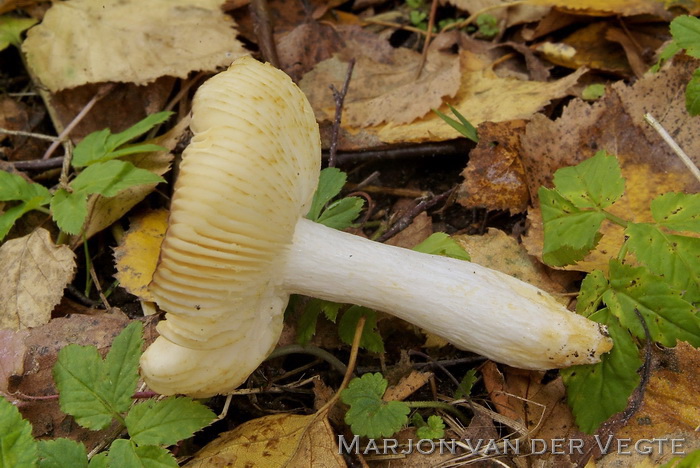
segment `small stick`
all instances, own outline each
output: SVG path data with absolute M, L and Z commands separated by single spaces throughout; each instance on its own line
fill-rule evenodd
M 334 85 L 330 85 L 335 103 L 335 117 L 332 130 L 328 161 L 328 167 L 334 167 L 336 163 L 337 146 L 342 113 L 344 101 L 349 88 L 349 85 L 354 67 L 355 63 L 355 59 L 353 57 L 349 62 L 345 80 L 342 91 L 339 92 Z
M 18 136 L 22 136 L 44 140 L 54 142 L 61 142 L 61 140 L 57 137 L 30 132 L 0 128 L 0 133 L 9 135 Z
M 419 79 L 426 62 L 429 48 L 430 42 L 432 38 L 432 32 L 434 27 L 435 19 L 437 8 L 438 0 L 433 0 L 431 7 L 429 19 L 426 36 L 422 52 L 421 59 L 417 72 L 415 76 L 415 80 Z
M 250 5 L 250 11 L 252 15 L 254 23 L 254 30 L 258 39 L 258 43 L 264 59 L 275 67 L 280 69 L 280 62 L 278 56 L 273 34 L 273 29 L 271 24 L 269 7 L 266 0 L 251 0 Z
M 428 200 L 423 200 L 405 214 L 388 230 L 377 239 L 377 242 L 384 242 L 406 228 L 413 220 L 417 216 L 422 212 L 425 211 L 448 197 L 452 193 L 454 189 L 451 189 Z
M 46 159 L 45 160 L 41 159 L 21 161 L 17 161 L 11 162 L 15 169 L 23 171 L 39 171 L 58 168 L 62 166 L 64 158 L 62 155 L 61 157 L 57 157 Z
M 683 162 L 697 180 L 700 181 L 700 170 L 688 156 L 680 147 L 665 129 L 650 113 L 644 114 L 644 118 L 649 125 L 655 130 Z
M 381 160 L 410 158 L 430 156 L 441 156 L 446 155 L 450 156 L 465 155 L 474 144 L 467 139 L 463 139 L 452 140 L 441 142 L 421 143 L 408 146 L 357 151 L 338 151 L 336 154 L 336 164 L 355 163 L 375 159 Z M 327 151 L 324 151 L 324 158 L 328 157 Z

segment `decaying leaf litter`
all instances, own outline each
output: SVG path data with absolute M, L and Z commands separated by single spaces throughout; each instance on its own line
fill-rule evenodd
M 695 3 L 667 7 L 653 0 L 610 2 L 525 1 L 509 7 L 503 2 L 452 2 L 437 9 L 436 31 L 426 44 L 424 31 L 431 17 L 429 1 L 396 4 L 269 1 L 266 15 L 258 2 L 182 1 L 155 3 L 146 10 L 134 2 L 69 1 L 53 6 L 28 2 L 3 2 L 0 28 L 10 47 L 3 51 L 2 169 L 53 190 L 69 175 L 65 154 L 86 135 L 108 127 L 115 135 L 158 110 L 176 112 L 165 125 L 142 134 L 160 150 L 126 156 L 134 166 L 164 176 L 187 142 L 186 128 L 192 93 L 204 79 L 245 53 L 279 64 L 305 91 L 320 124 L 324 149 L 330 147 L 337 108 L 330 85 L 342 90 L 351 59 L 355 64 L 343 105 L 338 142 L 340 168 L 350 173 L 346 191 L 367 201 L 353 233 L 377 239 L 394 226 L 401 227 L 390 243 L 411 249 L 434 232 L 446 231 L 470 252 L 473 260 L 535 284 L 571 306 L 584 271 L 607 270 L 609 257 L 624 242 L 624 230 L 607 223 L 596 249 L 582 261 L 559 271 L 542 265 L 542 221 L 536 193 L 541 185 L 550 186 L 555 170 L 584 161 L 601 149 L 618 156 L 627 185 L 625 195 L 612 209 L 634 222 L 650 222 L 649 202 L 668 191 L 697 193 L 698 183 L 642 117 L 652 112 L 697 164 L 697 120 L 685 111 L 685 86 L 699 63 L 679 55 L 654 74 L 646 73 L 668 38 L 668 22 L 678 14 L 697 14 Z M 106 352 L 111 337 L 130 320 L 143 320 L 143 311 L 153 312 L 146 289 L 157 260 L 163 213 L 172 186 L 136 185 L 110 197 L 89 193 L 83 227 L 76 236 L 61 235 L 34 192 L 4 199 L 4 213 L 25 206 L 0 249 L 0 262 L 7 266 L 1 282 L 3 391 L 33 424 L 35 436 L 81 438 L 91 449 L 117 436 L 71 426 L 54 399 L 33 399 L 56 394 L 50 371 L 59 348 L 68 343 L 94 344 Z M 462 421 L 443 411 L 449 439 L 589 438 L 578 431 L 564 400 L 564 386 L 556 374 L 510 369 L 457 351 L 441 340 L 381 314 L 373 325 L 383 338 L 384 353 L 360 352 L 358 374 L 381 371 L 395 390 L 393 399 L 448 401 L 469 415 Z M 309 299 L 299 298 L 291 307 L 276 357 L 262 366 L 233 400 L 229 416 L 195 441 L 199 446 L 236 427 L 191 463 L 201 466 L 246 454 L 260 466 L 302 465 L 344 466 L 349 461 L 319 452 L 313 443 L 337 451 L 337 433 L 352 437 L 339 405 L 320 411 L 343 379 L 340 372 L 296 345 Z M 637 413 L 623 425 L 614 419 L 605 430 L 619 438 L 685 437 L 688 451 L 697 447 L 697 349 L 682 343 L 677 348 L 655 349 L 644 368 L 651 375 L 643 395 L 631 397 Z M 329 304 L 321 304 L 308 346 L 347 362 L 349 348 L 339 339 Z M 390 461 L 401 466 L 446 466 L 498 456 L 496 452 L 476 454 L 463 449 L 460 455 L 443 456 L 414 454 Z M 447 103 L 478 127 L 480 141 L 474 149 L 430 109 L 452 115 Z M 584 462 L 593 454 L 602 466 L 619 463 L 620 455 L 593 452 L 556 454 L 536 455 L 545 466 Z M 465 404 L 453 398 L 458 382 L 471 367 L 481 376 Z M 584 90 L 591 84 L 604 84 L 606 93 L 596 101 L 583 101 Z M 401 380 L 417 367 L 432 373 L 418 385 Z M 387 463 L 371 452 L 352 456 L 375 467 Z M 498 458 L 509 466 L 527 466 L 528 459 L 512 454 Z M 255 453 L 260 440 L 279 442 L 279 451 Z M 481 14 L 495 17 L 495 31 L 476 25 Z M 414 423 L 399 434 L 398 440 L 418 439 Z M 647 460 L 660 464 L 672 455 L 656 453 Z M 153 318 L 147 318 L 147 341 L 153 340 Z M 35 134 L 60 137 L 54 141 L 36 138 Z M 219 410 L 224 401 L 214 398 L 211 407 Z

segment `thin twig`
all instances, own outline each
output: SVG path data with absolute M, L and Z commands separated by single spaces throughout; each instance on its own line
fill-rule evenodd
M 23 171 L 41 171 L 51 169 L 55 169 L 61 167 L 63 163 L 64 157 L 60 156 L 61 157 L 57 157 L 46 159 L 47 160 L 39 159 L 22 161 L 18 161 L 10 162 L 14 167 L 15 169 Z
M 427 200 L 423 200 L 405 214 L 388 230 L 377 239 L 378 242 L 384 242 L 406 228 L 413 220 L 417 216 L 422 212 L 429 209 L 438 203 L 448 198 L 451 193 L 453 192 L 454 188 Z
M 339 134 L 344 101 L 348 91 L 351 78 L 355 63 L 354 57 L 349 63 L 342 91 L 339 92 L 331 83 L 330 87 L 335 103 L 335 117 L 333 125 L 329 151 L 328 167 L 334 167 L 336 163 L 336 158 Z
M 465 138 L 461 138 L 444 142 L 424 143 L 400 147 L 381 148 L 369 150 L 355 151 L 338 151 L 336 154 L 336 164 L 341 165 L 351 163 L 355 163 L 374 159 L 381 160 L 400 159 L 433 156 L 456 156 L 468 154 L 469 149 L 475 145 Z M 328 152 L 324 151 L 323 157 L 328 158 Z
M 698 181 L 700 181 L 700 170 L 688 156 L 680 147 L 665 129 L 650 113 L 645 113 L 644 118 L 646 121 L 662 138 L 682 161 Z
M 251 0 L 250 5 L 250 10 L 254 25 L 254 31 L 257 37 L 259 46 L 264 59 L 277 68 L 280 68 L 280 64 L 275 43 L 268 4 L 266 0 Z
M 0 128 L 0 133 L 9 135 L 18 136 L 22 136 L 60 143 L 62 141 L 57 137 L 30 132 Z
M 427 31 L 421 57 L 421 60 L 414 79 L 418 80 L 420 77 L 424 67 L 427 59 L 428 51 L 432 37 L 433 28 L 434 28 L 436 12 L 437 10 L 438 0 L 433 0 L 431 7 Z

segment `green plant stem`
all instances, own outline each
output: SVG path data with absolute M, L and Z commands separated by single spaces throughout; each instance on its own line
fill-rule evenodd
M 50 210 L 42 206 L 40 206 L 33 209 L 35 210 L 48 215 L 52 215 L 51 214 Z
M 626 228 L 629 222 L 607 211 L 603 210 L 602 211 L 605 215 L 608 220 L 624 228 Z
M 308 354 L 319 358 L 327 362 L 342 374 L 347 373 L 347 367 L 343 362 L 327 351 L 319 347 L 307 345 L 292 344 L 277 348 L 268 356 L 267 360 L 292 354 Z
M 405 403 L 411 408 L 430 408 L 441 409 L 451 413 L 458 417 L 464 421 L 468 418 L 458 409 L 453 406 L 443 402 L 433 401 L 409 401 Z
M 65 231 L 60 231 L 57 237 L 56 242 L 57 245 L 62 245 L 67 244 L 70 239 L 70 235 L 64 232 Z

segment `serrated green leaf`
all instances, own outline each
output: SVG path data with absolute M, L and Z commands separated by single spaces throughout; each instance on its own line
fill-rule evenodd
M 29 182 L 21 176 L 0 170 L 0 201 L 28 201 L 37 198 L 41 199 L 44 204 L 48 203 L 51 196 L 49 190 L 39 184 Z
M 328 202 L 339 194 L 345 184 L 347 179 L 347 175 L 339 169 L 332 167 L 323 169 L 320 173 L 318 186 L 314 195 L 308 214 L 306 215 L 307 219 L 317 222 L 323 208 Z
M 446 233 L 442 232 L 435 232 L 422 242 L 412 248 L 414 251 L 435 255 L 440 255 L 463 260 L 470 261 L 471 259 L 468 252 L 456 241 Z
M 476 143 L 479 141 L 477 130 L 459 111 L 452 106 L 448 105 L 451 111 L 459 120 L 459 122 L 441 112 L 433 108 L 433 112 L 449 125 L 465 137 Z
M 87 215 L 87 194 L 79 192 L 69 192 L 64 189 L 58 189 L 55 193 L 50 205 L 53 218 L 61 231 L 73 235 L 79 234 L 85 222 Z
M 406 424 L 410 410 L 407 404 L 398 401 L 386 402 L 381 399 L 387 387 L 388 383 L 380 373 L 364 374 L 361 378 L 356 378 L 351 381 L 346 389 L 341 392 L 341 400 L 350 407 L 345 416 L 345 422 L 350 425 L 354 434 L 371 438 L 389 437 L 400 430 Z
M 35 198 L 21 202 L 17 205 L 10 208 L 0 215 L 0 241 L 4 238 L 18 219 L 26 213 L 39 207 L 47 203 L 47 200 L 42 197 L 37 197 Z
M 107 385 L 105 389 L 113 408 L 119 413 L 126 412 L 132 404 L 132 397 L 137 385 L 139 377 L 138 368 L 143 345 L 143 326 L 141 322 L 135 321 L 127 326 L 114 340 L 104 362 L 107 375 Z
M 97 454 L 92 457 L 89 462 L 88 468 L 108 468 L 109 464 L 108 454 L 106 451 L 101 453 Z
M 616 157 L 609 155 L 604 151 L 598 151 L 594 156 L 575 166 L 565 167 L 556 171 L 554 175 L 554 185 L 557 192 L 574 206 L 580 209 L 602 209 L 609 206 L 624 194 L 625 181 L 621 174 L 620 167 Z
M 0 396 L 0 466 L 5 467 L 34 467 L 38 458 L 37 444 L 32 435 L 32 426 L 27 420 L 23 419 L 18 409 L 3 397 Z
M 429 416 L 426 424 L 418 427 L 416 432 L 417 436 L 421 439 L 440 439 L 444 437 L 445 433 L 445 424 L 443 420 L 440 416 L 434 415 Z
M 675 289 L 682 292 L 687 301 L 693 303 L 700 301 L 700 239 L 666 233 L 657 226 L 643 223 L 630 223 L 624 232 L 629 238 L 627 242 L 630 251 L 634 253 L 638 260 L 642 263 L 653 273 L 662 278 Z
M 677 340 L 686 341 L 696 347 L 700 346 L 700 316 L 690 303 L 683 299 L 680 292 L 675 290 L 644 267 L 632 267 L 622 264 L 616 260 L 611 260 L 609 272 L 610 289 L 605 292 L 603 298 L 610 311 L 636 336 L 641 339 L 645 339 L 645 331 L 635 311 L 642 315 L 647 325 L 651 338 L 667 347 L 675 346 Z
M 110 448 L 108 456 L 108 464 L 109 468 L 177 468 L 178 464 L 174 457 L 166 450 L 160 447 L 149 445 L 136 447 L 132 441 L 123 439 L 118 439 L 113 442 Z
M 659 57 L 656 63 L 651 67 L 649 71 L 653 73 L 658 72 L 663 64 L 669 59 L 675 55 L 683 49 L 674 41 L 672 41 L 665 46 L 659 54 Z
M 476 369 L 471 369 L 466 372 L 464 376 L 460 382 L 455 392 L 454 397 L 456 399 L 460 399 L 469 397 L 471 393 L 473 386 L 477 382 Z
M 541 186 L 538 193 L 544 224 L 544 237 L 543 260 L 550 265 L 561 266 L 575 263 L 585 257 L 597 244 L 601 236 L 598 231 L 605 217 L 604 213 L 596 211 L 583 211 L 574 206 L 571 202 L 563 197 L 556 191 Z
M 606 325 L 614 343 L 612 350 L 601 357 L 601 362 L 593 365 L 574 366 L 560 371 L 567 390 L 567 399 L 575 418 L 577 424 L 582 431 L 591 434 L 606 420 L 612 415 L 625 409 L 630 395 L 639 384 L 640 378 L 637 372 L 642 363 L 637 346 L 627 330 L 623 328 L 613 314 L 606 308 L 592 314 L 589 318 L 595 321 Z
M 115 151 L 110 154 L 111 157 L 116 158 L 128 155 L 151 152 L 167 151 L 167 148 L 163 147 L 159 145 L 151 144 L 136 144 L 125 146 Z
M 297 323 L 297 342 L 303 345 L 307 344 L 316 332 L 317 319 L 322 311 L 329 321 L 335 322 L 338 313 L 343 304 L 333 302 L 319 299 L 310 299 L 306 305 Z
M 38 464 L 39 468 L 88 468 L 88 462 L 87 454 L 84 443 L 64 438 L 52 440 L 42 440 L 38 441 L 39 456 L 40 460 Z
M 700 58 L 700 20 L 694 16 L 683 15 L 675 18 L 670 24 L 670 30 L 673 37 L 674 41 L 680 48 L 685 49 L 687 54 L 696 58 Z
M 685 457 L 679 458 L 678 457 L 674 458 L 670 461 L 660 466 L 659 468 L 697 468 L 700 464 L 700 450 L 695 450 L 695 451 L 688 453 Z
M 145 184 L 159 183 L 165 181 L 161 177 L 147 170 L 138 168 L 129 162 L 118 160 L 111 160 L 106 162 L 92 165 L 83 170 L 70 184 L 71 188 L 76 192 L 88 194 L 92 194 L 96 193 L 107 197 L 111 197 L 117 195 L 121 191 L 133 186 Z
M 588 317 L 597 310 L 602 301 L 604 292 L 608 289 L 609 284 L 603 272 L 599 270 L 594 270 L 587 275 L 582 282 L 576 305 L 576 310 L 578 314 Z
M 700 232 L 700 194 L 670 193 L 665 193 L 654 199 L 651 203 L 651 210 L 654 220 L 659 224 L 669 229 L 677 231 L 685 231 Z
M 344 313 L 339 322 L 338 327 L 338 332 L 341 340 L 348 344 L 352 344 L 358 321 L 363 315 L 366 319 L 360 342 L 360 346 L 372 352 L 380 353 L 384 352 L 384 344 L 377 327 L 377 315 L 376 311 L 365 307 L 357 306 L 352 306 Z
M 108 161 L 118 157 L 139 152 L 158 151 L 164 150 L 160 146 L 148 144 L 135 145 L 130 148 L 116 149 L 145 133 L 153 127 L 167 120 L 173 112 L 166 112 L 152 114 L 121 133 L 112 134 L 108 128 L 87 135 L 74 149 L 73 154 L 72 165 L 77 168 L 88 166 L 96 163 Z
M 350 227 L 361 211 L 364 205 L 364 199 L 357 197 L 346 197 L 331 203 L 318 217 L 317 222 L 331 228 L 341 230 Z
M 89 429 L 98 430 L 106 428 L 112 421 L 115 415 L 102 390 L 101 383 L 106 375 L 104 363 L 96 348 L 92 346 L 82 346 L 71 344 L 59 350 L 57 361 L 53 368 L 53 376 L 59 391 L 59 403 L 62 411 L 75 417 L 77 423 Z
M 21 18 L 9 15 L 0 16 L 0 51 L 6 49 L 10 44 L 20 48 L 22 40 L 21 37 L 22 32 L 37 23 L 37 20 L 33 18 Z
M 692 116 L 696 116 L 700 114 L 700 69 L 696 69 L 686 86 L 685 104 L 687 112 Z
M 137 404 L 131 409 L 126 417 L 126 424 L 131 440 L 139 446 L 152 444 L 157 445 L 171 445 L 190 437 L 196 432 L 212 422 L 217 417 L 209 408 L 189 398 L 168 398 L 160 401 L 150 400 Z
M 312 299 L 312 301 L 318 301 L 320 306 L 321 310 L 326 318 L 330 321 L 334 323 L 336 322 L 337 316 L 340 310 L 345 304 L 342 304 L 330 301 L 318 299 Z

